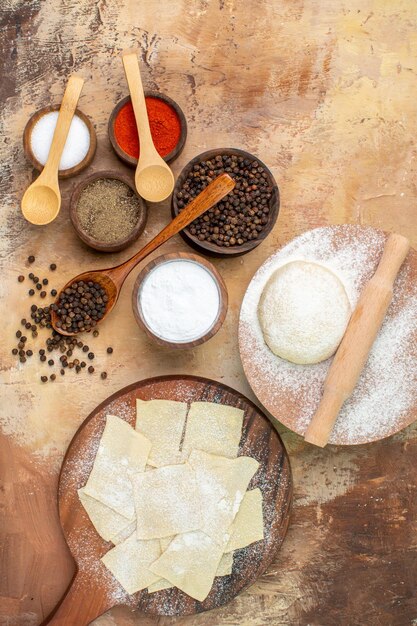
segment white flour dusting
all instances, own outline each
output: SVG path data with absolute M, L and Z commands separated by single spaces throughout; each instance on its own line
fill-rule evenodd
M 324 227 L 307 232 L 295 239 L 268 259 L 256 273 L 249 286 L 242 304 L 239 331 L 240 350 L 249 382 L 258 398 L 275 417 L 294 431 L 302 435 L 318 405 L 331 359 L 315 365 L 295 365 L 274 355 L 265 344 L 257 315 L 257 306 L 263 289 L 271 274 L 279 267 L 293 260 L 305 260 L 322 263 L 339 276 L 344 285 L 353 308 L 361 291 L 376 269 L 385 241 L 384 232 L 349 224 L 333 227 Z M 417 404 L 417 284 L 411 281 L 410 255 L 399 272 L 395 285 L 394 296 L 386 317 L 355 390 L 339 415 L 329 443 L 357 444 L 382 438 L 395 432 L 416 418 L 414 410 Z

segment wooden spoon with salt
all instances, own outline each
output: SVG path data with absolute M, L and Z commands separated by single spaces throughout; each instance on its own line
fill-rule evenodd
M 391 234 L 386 241 L 382 256 L 375 272 L 363 290 L 329 370 L 325 380 L 323 394 L 317 410 L 307 428 L 304 440 L 323 448 L 328 442 L 332 430 L 342 405 L 351 395 L 367 360 L 370 351 L 382 324 L 393 295 L 393 287 L 395 279 L 410 249 L 410 243 L 408 239 L 398 234 Z
M 97 283 L 107 291 L 108 300 L 104 316 L 98 323 L 104 320 L 112 310 L 116 303 L 125 280 L 134 267 L 159 247 L 218 202 L 234 188 L 235 182 L 228 174 L 223 173 L 214 180 L 195 198 L 153 239 L 141 250 L 132 257 L 120 265 L 111 268 L 84 272 L 71 279 L 63 288 L 57 298 L 58 303 L 63 291 L 73 283 L 81 281 L 87 282 L 92 281 Z M 51 320 L 53 328 L 61 334 L 69 336 L 78 334 L 62 329 L 59 324 L 59 318 L 56 312 L 51 310 Z
M 61 105 L 47 161 L 40 175 L 27 189 L 22 199 L 21 207 L 24 217 L 30 222 L 37 225 L 46 225 L 56 218 L 59 212 L 61 204 L 61 196 L 58 181 L 59 164 L 78 101 L 84 82 L 83 78 L 76 76 L 71 76 L 68 82 Z
M 135 185 L 140 196 L 149 202 L 159 202 L 164 200 L 172 193 L 174 186 L 174 177 L 170 168 L 157 151 L 154 145 L 151 133 L 137 55 L 135 52 L 129 52 L 122 55 L 123 64 L 128 84 L 140 141 L 140 152 L 135 174 Z

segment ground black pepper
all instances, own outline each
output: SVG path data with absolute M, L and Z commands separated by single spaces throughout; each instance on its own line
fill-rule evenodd
M 143 210 L 141 200 L 127 184 L 120 180 L 108 178 L 99 178 L 86 186 L 82 191 L 79 197 L 76 210 L 81 229 L 88 235 L 97 241 L 110 244 L 124 239 L 130 235 L 140 218 Z
M 176 193 L 177 205 L 180 211 L 207 186 L 207 184 L 222 173 L 227 172 L 236 182 L 235 188 L 222 200 L 196 220 L 188 228 L 189 232 L 201 241 L 207 241 L 222 247 L 240 246 L 247 242 L 257 238 L 268 222 L 269 205 L 272 194 L 272 190 L 267 173 L 257 160 L 251 160 L 242 156 L 233 155 L 229 156 L 220 154 L 210 159 L 195 165 Z

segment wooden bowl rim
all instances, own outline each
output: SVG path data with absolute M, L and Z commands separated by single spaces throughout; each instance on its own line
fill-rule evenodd
M 163 158 L 165 162 L 169 163 L 176 159 L 181 153 L 185 144 L 187 136 L 187 124 L 185 116 L 181 108 L 176 101 L 165 95 L 154 91 L 145 91 L 145 98 L 150 97 L 157 98 L 163 101 L 174 109 L 180 121 L 181 132 L 178 142 L 174 149 Z M 118 113 L 123 106 L 132 99 L 129 94 L 115 105 L 109 118 L 108 127 L 108 136 L 113 149 L 118 157 L 125 163 L 131 167 L 136 168 L 138 160 L 125 152 L 119 145 L 116 139 L 114 131 L 114 123 Z
M 250 159 L 252 161 L 257 161 L 265 171 L 272 187 L 272 192 L 269 207 L 268 222 L 264 227 L 257 239 L 251 240 L 239 246 L 224 248 L 210 242 L 201 241 L 195 236 L 190 233 L 188 228 L 183 229 L 180 234 L 187 243 L 199 251 L 217 257 L 225 257 L 240 256 L 249 252 L 259 246 L 270 233 L 275 225 L 279 214 L 280 206 L 280 195 L 278 186 L 274 177 L 270 169 L 266 166 L 264 162 L 256 156 L 244 150 L 237 148 L 219 148 L 205 151 L 196 156 L 185 165 L 178 176 L 172 195 L 171 204 L 171 212 L 173 217 L 177 216 L 179 211 L 176 199 L 176 194 L 188 174 L 194 165 L 202 161 L 218 155 L 235 155 Z
M 112 170 L 99 170 L 83 178 L 74 189 L 70 198 L 69 211 L 71 222 L 78 236 L 85 244 L 94 249 L 103 252 L 117 252 L 126 248 L 139 238 L 145 228 L 147 221 L 147 205 L 139 195 L 130 177 L 123 172 Z M 91 183 L 102 178 L 108 178 L 118 180 L 126 184 L 134 193 L 139 200 L 142 211 L 136 225 L 129 235 L 123 239 L 110 244 L 102 243 L 84 232 L 79 221 L 76 209 L 81 192 Z
M 227 314 L 228 306 L 228 294 L 226 285 L 221 275 L 211 262 L 194 253 L 182 252 L 172 252 L 174 253 L 162 254 L 148 262 L 138 275 L 135 281 L 132 293 L 132 306 L 134 315 L 138 324 L 150 338 L 160 345 L 175 349 L 186 349 L 195 347 L 204 343 L 214 336 L 219 330 L 223 324 Z M 157 266 L 167 262 L 184 259 L 189 260 L 201 265 L 210 272 L 218 287 L 220 300 L 219 307 L 219 311 L 216 320 L 206 333 L 200 337 L 194 340 L 185 342 L 173 342 L 163 339 L 152 332 L 145 321 L 138 303 L 138 298 L 141 287 L 148 274 Z
M 90 119 L 80 109 L 76 108 L 74 115 L 77 115 L 86 125 L 89 131 L 90 139 L 90 144 L 89 149 L 84 159 L 79 163 L 71 168 L 64 170 L 59 170 L 58 173 L 59 178 L 69 178 L 78 174 L 89 166 L 93 159 L 97 148 L 97 138 L 95 129 Z M 41 172 L 44 167 L 36 158 L 32 150 L 30 138 L 33 129 L 36 123 L 46 114 L 55 111 L 59 111 L 61 104 L 56 104 L 44 107 L 35 112 L 29 119 L 24 129 L 23 136 L 23 145 L 25 154 L 36 170 Z

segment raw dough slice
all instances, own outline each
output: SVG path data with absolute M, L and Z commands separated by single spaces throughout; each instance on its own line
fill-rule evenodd
M 190 596 L 200 601 L 204 600 L 210 591 L 223 553 L 223 548 L 215 542 L 203 532 L 198 530 L 193 532 L 182 534 L 176 537 L 159 559 L 150 566 L 152 572 L 167 580 Z
M 209 453 L 236 459 L 238 452 L 240 439 L 241 439 L 244 411 L 232 406 L 209 402 L 196 402 L 191 404 L 187 419 L 183 448 L 184 458 L 187 458 L 193 449 L 202 450 Z
M 231 536 L 226 548 L 226 552 L 230 553 L 236 550 L 247 546 L 264 538 L 263 510 L 262 509 L 262 491 L 258 488 L 246 492 L 231 528 Z
M 264 338 L 271 351 L 282 358 L 297 364 L 313 364 L 325 360 L 335 352 L 343 336 L 351 314 L 351 306 L 342 281 L 332 272 L 320 264 L 304 261 L 293 261 L 282 266 L 273 273 L 263 290 L 258 307 L 258 315 Z
M 92 470 L 83 492 L 101 502 L 129 520 L 134 520 L 135 516 L 133 499 L 132 486 L 129 476 L 136 472 L 144 472 L 146 463 L 151 447 L 151 442 L 131 427 L 127 422 L 115 416 L 108 415 Z
M 201 501 L 198 495 L 194 469 L 187 463 L 179 465 L 168 466 L 132 476 L 133 491 L 137 520 L 137 533 L 138 539 L 144 539 L 161 538 L 198 529 L 202 525 L 201 512 Z
M 131 594 L 147 587 L 157 581 L 159 577 L 150 571 L 149 566 L 160 557 L 160 545 L 158 540 L 142 541 L 137 540 L 135 532 L 133 535 L 120 544 L 116 546 L 104 555 L 101 560 L 126 591 Z
M 180 450 L 180 446 L 187 410 L 187 404 L 183 402 L 155 399 L 157 400 L 144 401 L 137 398 L 136 405 L 137 417 L 136 426 L 136 430 L 148 438 L 151 442 L 152 446 L 148 461 L 149 464 L 158 467 L 180 463 L 183 458 Z
M 174 587 L 174 585 L 167 580 L 161 577 L 158 581 L 148 586 L 148 593 L 152 593 L 163 590 L 169 589 Z
M 233 564 L 233 552 L 224 553 L 218 566 L 216 572 L 216 576 L 226 576 L 232 574 Z
M 220 561 L 215 573 L 215 577 L 218 577 L 230 575 L 232 573 L 233 565 L 233 552 L 223 554 Z M 149 586 L 148 591 L 149 593 L 153 593 L 157 591 L 173 588 L 174 585 L 165 579 L 161 578 L 160 580 L 155 583 Z
M 193 493 L 195 498 L 198 492 L 203 504 L 203 524 L 199 528 L 221 546 L 225 547 L 230 537 L 230 527 L 236 515 L 249 483 L 259 466 L 258 462 L 251 457 L 241 456 L 234 459 L 230 459 L 209 454 L 202 451 L 195 450 L 190 454 L 189 462 L 196 472 L 197 487 L 198 491 Z
M 129 521 L 124 517 L 120 515 L 102 503 L 86 494 L 83 487 L 78 490 L 79 498 L 93 525 L 100 536 L 106 541 L 111 541 L 116 545 L 131 535 L 136 530 L 136 521 Z

